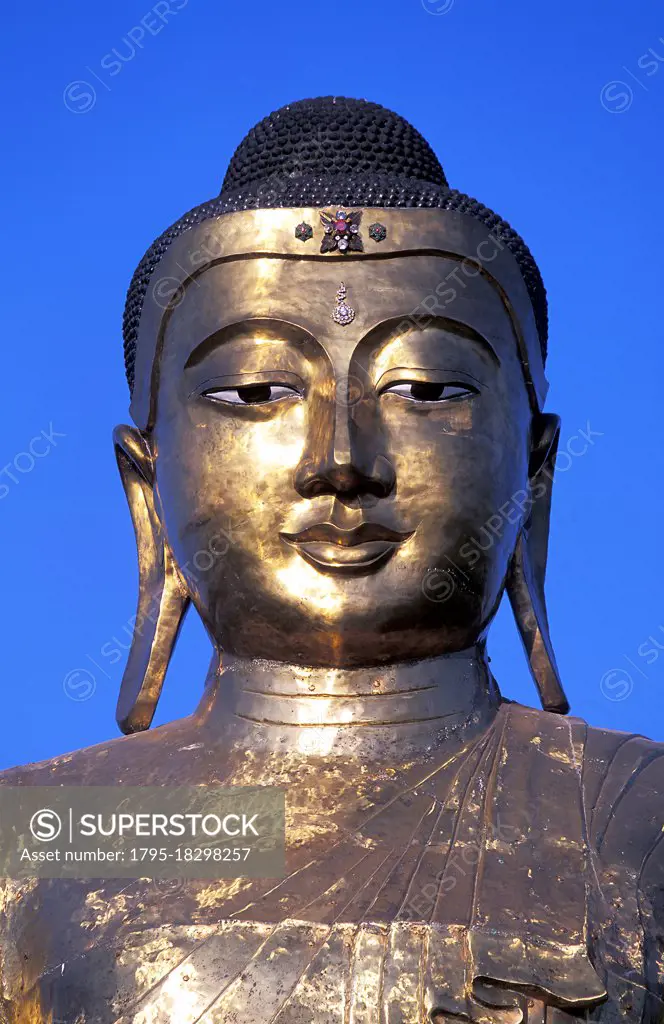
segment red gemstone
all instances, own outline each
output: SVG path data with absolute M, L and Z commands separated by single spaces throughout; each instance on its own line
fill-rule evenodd
M 346 231 L 347 227 L 347 222 L 341 219 L 336 221 L 335 222 L 335 230 L 341 232 Z

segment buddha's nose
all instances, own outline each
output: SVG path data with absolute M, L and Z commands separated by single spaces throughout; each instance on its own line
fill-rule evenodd
M 295 475 L 295 488 L 302 497 L 309 498 L 325 494 L 333 494 L 346 501 L 358 500 L 366 496 L 385 498 L 394 490 L 396 479 L 394 468 L 384 449 L 384 438 L 374 401 L 366 399 L 352 379 L 337 383 L 336 400 L 326 405 L 325 415 L 314 417 L 315 426 Z

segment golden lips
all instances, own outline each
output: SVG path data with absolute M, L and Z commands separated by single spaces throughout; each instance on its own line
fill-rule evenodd
M 338 575 L 365 575 L 376 571 L 388 562 L 399 546 L 412 536 L 414 531 L 399 532 L 377 523 L 365 522 L 351 530 L 344 530 L 330 523 L 315 524 L 295 534 L 281 532 L 282 539 L 293 546 L 306 561 L 320 572 Z

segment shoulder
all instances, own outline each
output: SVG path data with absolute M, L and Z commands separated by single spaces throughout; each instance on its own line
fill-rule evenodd
M 511 703 L 507 708 L 511 734 L 518 737 L 523 745 L 535 745 L 537 750 L 555 757 L 564 757 L 570 760 L 579 778 L 589 839 L 598 847 L 627 848 L 635 843 L 640 847 L 664 835 L 664 743 L 653 741 L 641 735 L 592 727 L 580 718 L 560 715 Z
M 639 735 L 588 727 L 584 763 L 583 783 L 589 839 L 604 861 L 626 863 L 639 873 L 649 865 L 664 864 L 664 744 Z
M 187 745 L 193 731 L 188 718 L 143 732 L 117 738 L 41 761 L 0 771 L 0 786 L 93 785 L 115 785 L 168 784 L 177 773 L 183 750 L 191 756 Z
M 584 788 L 590 796 L 597 796 L 609 778 L 616 784 L 629 779 L 631 784 L 643 775 L 642 781 L 656 785 L 664 780 L 664 743 L 653 741 L 642 735 L 593 727 L 580 718 L 569 715 L 561 715 L 509 702 L 505 702 L 511 729 L 532 743 L 536 737 L 557 739 L 559 746 L 572 745 L 580 756 L 578 766 L 582 768 Z
M 656 877 L 664 885 L 664 743 L 653 741 L 641 735 L 592 727 L 582 719 L 511 704 L 506 710 L 510 723 L 510 732 L 525 749 L 527 745 L 549 759 L 563 759 L 577 775 L 582 814 L 588 843 L 605 865 L 618 865 L 644 880 Z

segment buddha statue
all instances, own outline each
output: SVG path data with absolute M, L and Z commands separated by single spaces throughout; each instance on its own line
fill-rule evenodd
M 560 420 L 544 410 L 548 304 L 537 264 L 521 238 L 494 212 L 450 187 L 431 147 L 404 119 L 371 102 L 325 97 L 286 105 L 253 128 L 232 157 L 219 197 L 193 209 L 154 242 L 132 277 L 123 330 L 133 425 L 116 428 L 114 443 L 137 539 L 140 586 L 136 624 L 117 707 L 123 738 L 1 773 L 3 786 L 274 785 L 287 793 L 286 872 L 282 878 L 193 879 L 160 886 L 150 879 L 5 879 L 0 919 L 1 1021 L 11 1024 L 410 1024 L 470 1021 L 489 1024 L 664 1021 L 664 747 L 639 736 L 596 729 L 569 715 L 551 644 L 544 593 L 549 516 Z M 150 729 L 179 628 L 189 604 L 201 615 L 214 651 L 200 706 L 191 717 Z M 486 633 L 506 591 L 542 706 L 528 708 L 502 697 L 486 656 Z

